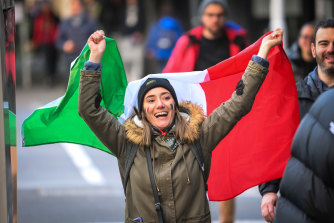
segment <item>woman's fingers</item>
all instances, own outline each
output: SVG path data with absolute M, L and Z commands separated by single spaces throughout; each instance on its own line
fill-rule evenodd
M 272 37 L 273 39 L 279 41 L 277 42 L 281 42 L 283 38 L 283 30 L 279 28 L 280 29 L 276 29 L 272 34 Z
M 277 29 L 275 29 L 273 33 L 272 32 L 272 36 L 275 38 L 278 38 L 283 36 L 283 30 L 279 28 Z
M 105 34 L 103 30 L 102 30 L 97 30 L 96 32 L 103 36 L 104 38 Z
M 102 40 L 104 39 L 105 34 L 103 30 L 97 30 L 99 31 L 95 31 L 91 36 L 91 40 L 96 44 L 97 44 Z
M 268 43 L 267 44 L 271 47 L 275 46 L 281 43 L 283 38 L 283 30 L 279 28 L 275 30 L 272 33 L 266 37 L 264 41 Z

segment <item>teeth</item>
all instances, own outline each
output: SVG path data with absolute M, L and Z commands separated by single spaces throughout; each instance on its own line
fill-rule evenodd
M 166 116 L 167 114 L 167 112 L 159 112 L 161 113 L 157 113 L 156 112 L 155 117 L 163 116 Z

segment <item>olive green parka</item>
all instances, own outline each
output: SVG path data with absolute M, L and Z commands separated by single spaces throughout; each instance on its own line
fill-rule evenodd
M 126 187 L 126 199 L 125 222 L 134 222 L 133 219 L 140 217 L 146 222 L 158 222 L 154 198 L 150 182 L 145 152 L 141 145 L 143 128 L 141 121 L 134 115 L 122 124 L 120 123 L 102 107 L 95 103 L 100 93 L 101 71 L 92 71 L 82 70 L 79 89 L 79 113 L 99 139 L 103 142 L 118 159 L 119 169 L 122 180 L 124 183 L 124 171 L 126 155 L 126 146 L 131 142 L 139 146 L 138 150 L 129 174 L 129 178 Z M 164 136 L 155 132 L 150 150 L 152 158 L 155 182 L 159 191 L 159 195 L 162 208 L 164 222 L 172 223 L 181 222 L 211 222 L 210 211 L 205 188 L 205 183 L 198 163 L 188 144 L 177 140 L 178 145 L 175 150 L 171 149 L 169 140 L 173 139 L 175 134 L 175 126 Z M 242 78 L 244 86 L 238 93 L 234 92 L 231 99 L 223 103 L 206 118 L 201 107 L 190 102 L 179 103 L 181 113 L 190 127 L 195 140 L 199 140 L 204 160 L 209 169 L 212 152 L 216 146 L 242 117 L 250 111 L 257 93 L 266 76 L 268 69 L 251 60 Z

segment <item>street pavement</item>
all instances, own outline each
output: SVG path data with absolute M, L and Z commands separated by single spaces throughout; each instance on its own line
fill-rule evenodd
M 123 222 L 125 205 L 123 191 L 118 169 L 117 160 L 112 156 L 99 150 L 77 145 L 64 143 L 22 148 L 21 139 L 21 127 L 23 120 L 29 116 L 35 109 L 56 99 L 65 93 L 66 84 L 59 84 L 54 87 L 46 86 L 41 83 L 35 84 L 28 91 L 18 87 L 16 93 L 17 110 L 18 168 L 18 223 L 110 223 Z M 236 223 L 263 223 L 260 211 L 260 196 L 256 187 L 248 190 L 236 198 Z M 218 207 L 216 202 L 210 202 L 213 222 L 218 222 Z

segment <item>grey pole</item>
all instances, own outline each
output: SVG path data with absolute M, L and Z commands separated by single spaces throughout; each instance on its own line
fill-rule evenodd
M 277 28 L 282 28 L 284 31 L 283 42 L 283 46 L 286 47 L 287 46 L 287 42 L 288 30 L 286 29 L 285 14 L 285 7 L 284 0 L 270 0 L 270 11 L 269 9 L 270 15 L 270 30 L 273 30 Z
M 9 219 L 9 211 L 7 203 L 7 188 L 6 165 L 6 153 L 5 138 L 4 123 L 3 90 L 2 75 L 6 74 L 5 64 L 4 49 L 4 30 L 3 7 L 3 3 L 1 0 L 0 11 L 0 49 L 1 47 L 0 56 L 0 70 L 1 74 L 0 81 L 0 183 L 0 223 L 7 223 Z
M 14 52 L 14 39 L 7 39 L 7 44 L 8 42 L 10 47 L 6 48 L 6 36 L 13 37 L 14 33 L 14 0 L 0 0 L 0 183 L 0 223 L 17 223 L 16 209 L 16 195 L 17 191 L 16 186 L 16 177 L 12 177 L 12 159 L 16 164 L 16 146 L 11 147 L 10 138 L 11 140 L 12 135 L 10 135 L 9 114 L 11 108 L 15 112 L 15 84 L 13 80 L 15 79 L 15 69 L 13 70 L 6 66 L 8 61 L 9 66 L 13 65 L 15 58 L 13 54 Z M 10 59 L 6 62 L 6 56 L 8 52 Z M 6 76 L 9 71 L 11 76 Z

